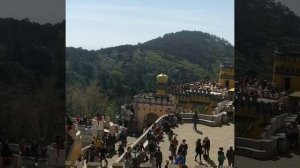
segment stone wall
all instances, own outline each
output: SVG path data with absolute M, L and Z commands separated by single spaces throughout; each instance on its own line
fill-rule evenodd
M 271 118 L 270 123 L 267 127 L 266 126 L 263 133 L 263 137 L 261 138 L 270 138 L 268 137 L 273 136 L 275 132 L 286 125 L 285 120 L 288 115 L 289 115 L 288 113 L 284 113 L 284 114 Z
M 245 138 L 240 137 L 236 137 L 235 140 L 235 144 L 236 154 L 254 158 L 258 159 L 262 159 L 269 158 L 277 153 L 277 141 L 273 139 L 266 139 L 256 140 Z
M 198 119 L 201 125 L 202 124 L 210 126 L 218 126 L 222 124 L 223 115 L 222 114 L 210 115 L 202 114 L 198 114 Z M 184 121 L 189 122 L 189 121 L 192 122 L 192 120 L 194 113 L 182 113 L 181 116 Z

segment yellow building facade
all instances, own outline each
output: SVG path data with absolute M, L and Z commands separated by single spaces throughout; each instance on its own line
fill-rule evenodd
M 287 90 L 292 89 L 290 90 L 300 91 L 300 52 L 296 52 L 295 49 L 291 48 L 286 49 L 286 47 L 284 51 L 283 49 L 279 50 L 277 49 L 274 54 L 273 76 L 273 84 L 274 82 L 276 88 L 280 90 Z
M 152 124 L 160 117 L 167 114 L 175 113 L 177 109 L 177 105 L 178 103 L 175 96 L 172 95 L 167 93 L 168 87 L 168 76 L 164 74 L 159 74 L 156 78 L 156 93 L 147 93 L 139 94 L 134 96 L 133 105 L 134 110 L 135 114 L 135 118 L 137 119 L 137 124 L 138 130 L 142 131 L 144 127 L 146 127 Z
M 234 67 L 230 65 L 221 65 L 220 67 L 219 78 L 219 82 L 221 87 L 224 88 L 234 88 L 234 82 L 235 84 L 234 77 Z

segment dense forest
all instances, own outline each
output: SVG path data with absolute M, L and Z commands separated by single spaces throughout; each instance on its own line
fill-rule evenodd
M 216 80 L 218 76 L 218 70 L 220 63 L 229 62 L 233 62 L 233 57 L 234 53 L 233 46 L 227 41 L 216 36 L 198 31 L 180 31 L 182 32 L 171 33 L 149 41 L 135 45 L 125 45 L 97 50 L 87 50 L 80 48 L 67 47 L 66 64 L 67 94 L 67 112 L 75 114 L 93 115 L 97 112 L 108 115 L 113 116 L 116 111 L 120 111 L 120 107 L 123 103 L 130 102 L 134 95 L 141 92 L 153 92 L 155 89 L 155 77 L 160 73 L 164 73 L 168 75 L 170 80 L 170 84 L 176 84 L 206 79 Z
M 9 138 L 11 142 L 20 142 L 23 137 L 29 143 L 35 139 L 41 144 L 45 145 L 55 141 L 55 136 L 60 135 L 64 135 L 64 123 L 65 95 L 65 22 L 54 24 L 45 24 L 41 25 L 30 21 L 29 19 L 17 20 L 10 18 L 0 18 L 0 99 L 0 139 L 4 138 L 4 136 Z
M 248 77 L 254 77 L 268 79 L 272 79 L 272 74 L 274 50 L 275 50 L 277 45 L 283 45 L 293 43 L 300 43 L 300 18 L 286 6 L 279 2 L 272 0 L 255 0 L 247 1 L 237 0 L 235 3 L 235 47 L 236 51 L 235 58 L 235 65 L 236 79 Z

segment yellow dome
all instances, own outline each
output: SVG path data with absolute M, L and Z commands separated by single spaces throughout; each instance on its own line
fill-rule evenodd
M 160 73 L 162 74 L 157 75 L 157 77 L 156 78 L 158 83 L 167 83 L 168 81 L 168 76 L 164 74 Z

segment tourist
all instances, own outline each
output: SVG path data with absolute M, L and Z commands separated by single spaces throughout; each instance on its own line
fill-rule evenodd
M 169 168 L 170 166 L 170 168 L 174 167 L 175 163 L 172 161 L 176 159 L 176 157 L 172 158 L 174 157 L 170 156 L 169 157 L 168 161 L 167 159 L 166 162 L 165 168 Z
M 60 150 L 64 148 L 64 146 L 62 138 L 60 136 L 56 136 L 56 145 L 55 143 L 56 153 L 57 155 L 56 160 L 59 160 L 60 156 Z
M 7 158 L 5 159 L 4 160 L 4 168 L 14 168 L 13 162 L 12 164 L 11 161 L 9 158 Z
M 180 166 L 178 167 L 181 168 L 182 168 L 185 163 L 184 162 L 185 158 L 184 160 L 184 157 L 181 152 L 179 152 L 175 160 L 175 164 Z
M 193 124 L 194 122 L 193 128 L 196 132 L 197 130 L 197 128 L 198 116 L 196 111 L 193 116 Z
M 3 157 L 12 157 L 13 155 L 13 154 L 9 147 L 9 142 L 8 138 L 4 139 L 3 139 L 1 143 L 2 144 L 2 148 L 1 155 Z
M 157 146 L 155 141 L 152 139 L 149 141 L 147 142 L 149 142 L 148 145 L 148 150 L 151 156 L 155 153 L 156 149 Z
M 182 118 L 180 114 L 181 113 L 176 113 L 175 115 L 177 119 L 178 123 L 182 124 Z
M 75 164 L 76 166 L 76 168 L 83 168 L 84 167 L 84 163 L 82 159 L 82 157 L 83 156 L 79 155 L 78 159 L 77 159 Z
M 97 138 L 95 142 L 95 149 L 97 152 L 98 155 L 100 153 L 100 149 L 104 146 L 102 140 L 98 138 Z
M 69 116 L 66 114 L 65 115 L 65 121 L 67 126 L 72 125 L 73 125 L 73 123 Z
M 104 123 L 103 116 L 102 118 L 98 112 L 97 117 L 97 132 L 98 130 L 97 134 L 97 138 L 103 139 L 104 131 L 104 127 L 105 121 Z
M 122 127 L 119 135 L 119 139 L 120 139 L 123 146 L 126 146 L 127 144 L 127 135 L 126 131 L 124 127 Z
M 186 161 L 186 157 L 188 148 L 188 144 L 187 146 L 186 141 L 187 140 L 183 139 L 182 142 L 179 147 L 178 152 L 179 153 L 181 153 L 183 157 L 183 165 L 185 165 Z
M 196 147 L 195 151 L 196 153 L 195 157 L 195 161 L 197 161 L 197 157 L 199 154 L 200 162 L 201 164 L 202 162 L 201 156 L 202 154 L 202 148 L 201 139 L 198 139 L 196 143 Z
M 128 146 L 125 154 L 125 158 L 127 155 L 131 160 L 131 154 L 132 148 L 129 146 Z
M 140 162 L 144 163 L 149 161 L 149 159 L 147 155 L 145 150 L 141 150 L 143 149 L 141 147 L 139 152 L 140 154 Z
M 141 151 L 145 151 L 145 149 L 143 144 L 142 141 L 139 145 L 139 150 Z
M 291 123 L 292 127 L 292 136 L 294 147 L 297 148 L 298 146 L 298 138 L 299 132 L 296 122 L 293 122 Z
M 94 162 L 95 158 L 95 154 L 96 156 L 95 151 L 96 149 L 94 145 L 92 144 L 91 144 L 89 149 L 88 147 L 88 157 L 87 162 Z
M 91 143 L 91 144 L 95 145 L 96 143 L 96 139 L 97 138 L 93 137 Z
M 113 149 L 113 141 L 112 136 L 110 133 L 105 139 L 106 149 L 107 149 L 109 154 L 113 154 L 114 150 Z
M 33 142 L 33 144 L 31 144 L 31 152 L 35 159 L 35 164 L 37 167 L 38 163 L 38 149 L 39 147 L 35 139 Z
M 300 125 L 300 114 L 298 114 L 296 120 L 295 120 L 297 125 Z
M 224 148 L 220 147 L 218 153 L 218 161 L 219 163 L 218 168 L 222 168 L 223 167 L 224 159 L 225 161 L 225 156 L 223 150 L 223 149 Z
M 176 139 L 176 135 L 170 142 L 170 146 L 169 149 L 171 153 L 171 155 L 173 158 L 174 160 L 176 157 L 176 153 L 178 144 L 178 140 Z
M 119 157 L 125 152 L 124 148 L 122 144 L 120 144 L 117 150 L 118 152 L 118 157 Z
M 156 159 L 156 168 L 161 168 L 162 160 L 163 159 L 162 156 L 162 151 L 161 153 L 160 149 L 159 147 L 155 153 L 154 152 L 154 156 Z
M 169 162 L 171 161 L 167 160 L 166 159 L 166 163 L 165 168 L 168 168 Z
M 227 150 L 226 155 L 228 161 L 228 165 L 234 167 L 234 153 L 233 146 L 229 146 L 231 147 Z
M 205 160 L 205 157 L 209 158 L 210 145 L 210 141 L 208 137 L 205 137 L 203 141 L 203 145 L 202 145 L 204 149 L 204 156 L 203 156 Z
M 123 168 L 132 168 L 131 160 L 130 159 L 128 155 L 125 155 L 125 159 L 124 163 Z
M 100 147 L 99 151 L 100 161 L 101 167 L 106 167 L 108 163 L 107 158 L 106 160 L 106 156 L 108 152 L 104 146 Z M 104 160 L 105 161 L 105 165 L 102 165 L 102 161 Z
M 77 124 L 80 125 L 80 115 L 77 115 L 76 118 Z
M 25 139 L 23 138 L 21 143 L 19 145 L 19 152 L 20 150 L 19 154 L 23 156 L 25 156 L 26 146 L 27 146 L 26 143 Z
M 117 148 L 115 148 L 117 140 L 115 134 L 112 134 L 112 148 L 114 149 L 112 149 L 114 153 L 115 154 L 116 154 L 116 150 L 115 149 Z

